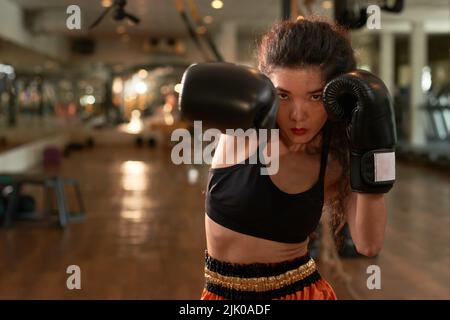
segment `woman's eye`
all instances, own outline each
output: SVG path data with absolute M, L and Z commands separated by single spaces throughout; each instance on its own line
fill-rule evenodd
M 322 95 L 320 94 L 314 94 L 316 95 L 311 95 L 311 100 L 316 101 L 321 101 L 322 99 Z
M 286 100 L 290 97 L 285 93 L 278 93 L 279 98 L 282 100 Z

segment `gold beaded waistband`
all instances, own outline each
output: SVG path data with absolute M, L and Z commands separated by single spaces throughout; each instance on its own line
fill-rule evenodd
M 308 262 L 302 265 L 297 268 L 275 276 L 263 277 L 243 278 L 232 276 L 225 276 L 210 270 L 205 266 L 205 274 L 206 282 L 214 285 L 218 285 L 225 288 L 243 291 L 261 292 L 279 289 L 288 286 L 306 278 L 312 274 L 317 270 L 316 265 L 312 258 Z

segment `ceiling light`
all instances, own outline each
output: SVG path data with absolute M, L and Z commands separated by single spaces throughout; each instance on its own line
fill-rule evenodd
M 102 7 L 106 7 L 104 8 L 112 6 L 113 2 L 112 0 L 102 0 L 101 3 Z
M 209 24 L 211 24 L 213 21 L 213 17 L 211 16 L 205 16 L 203 19 L 204 23 Z
M 223 2 L 220 0 L 214 0 L 211 2 L 211 6 L 215 9 L 221 9 L 223 6 Z
M 144 69 L 140 69 L 138 72 L 138 76 L 143 79 L 145 79 L 148 75 L 148 71 Z
M 197 33 L 201 35 L 205 34 L 206 32 L 206 30 L 205 26 L 199 26 L 197 29 Z
M 326 9 L 330 9 L 334 6 L 333 5 L 332 1 L 328 0 L 324 0 L 326 1 L 323 1 L 321 7 L 322 5 L 322 8 Z

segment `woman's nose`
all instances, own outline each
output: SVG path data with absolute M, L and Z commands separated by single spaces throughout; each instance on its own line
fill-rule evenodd
M 305 120 L 307 117 L 307 113 L 303 104 L 298 102 L 296 102 L 291 111 L 290 116 L 291 120 L 298 122 Z

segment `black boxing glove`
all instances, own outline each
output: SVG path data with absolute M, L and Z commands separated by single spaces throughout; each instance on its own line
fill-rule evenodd
M 357 70 L 340 76 L 330 81 L 324 89 L 324 104 L 330 120 L 341 121 L 348 121 L 348 127 L 347 132 L 350 144 L 350 178 L 352 190 L 356 192 L 369 193 L 387 193 L 393 186 L 395 179 L 395 151 L 396 139 L 395 117 L 389 93 L 383 82 L 372 73 L 362 70 Z
M 206 126 L 216 128 L 222 131 L 226 129 L 240 129 L 257 128 L 270 129 L 275 128 L 278 103 L 277 92 L 269 78 L 262 74 L 258 70 L 229 63 L 202 63 L 192 65 L 185 71 L 181 82 L 182 86 L 179 98 L 179 106 L 182 118 L 189 120 L 202 120 Z

